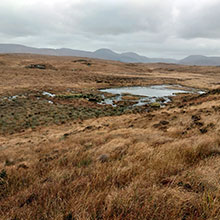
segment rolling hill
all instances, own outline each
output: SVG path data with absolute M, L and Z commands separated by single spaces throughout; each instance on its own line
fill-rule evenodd
M 40 48 L 28 47 L 23 45 L 15 44 L 0 44 L 0 53 L 25 53 L 45 55 L 62 56 L 71 56 L 84 57 L 101 59 L 132 63 L 168 63 L 188 65 L 209 66 L 216 66 L 220 65 L 220 57 L 210 57 L 199 55 L 191 55 L 185 58 L 180 60 L 167 58 L 151 58 L 144 56 L 142 56 L 136 53 L 132 52 L 121 53 L 117 53 L 109 49 L 103 48 L 97 50 L 93 52 L 89 51 L 77 50 L 66 48 L 55 49 L 45 48 Z

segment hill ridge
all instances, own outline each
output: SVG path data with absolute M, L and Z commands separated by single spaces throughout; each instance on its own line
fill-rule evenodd
M 70 49 L 72 48 L 61 48 L 57 49 L 49 48 L 38 48 L 17 44 L 0 44 L 0 53 L 25 53 L 45 55 L 60 56 L 73 56 L 93 58 L 109 60 L 124 62 L 129 63 L 168 63 L 188 65 L 209 66 L 220 66 L 220 57 L 210 57 L 202 55 L 190 55 L 185 58 L 180 60 L 168 58 L 151 58 L 137 54 L 139 53 L 129 52 L 118 53 L 110 49 L 106 48 L 101 48 L 93 52 L 89 51 Z

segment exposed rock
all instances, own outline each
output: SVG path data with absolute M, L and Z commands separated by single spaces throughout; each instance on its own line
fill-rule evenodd
M 105 154 L 103 154 L 99 156 L 98 159 L 99 161 L 103 163 L 108 161 L 109 160 L 109 156 Z
M 89 60 L 81 59 L 77 59 L 79 60 L 75 60 L 72 62 L 77 63 L 78 62 L 84 64 L 88 66 L 91 66 L 92 65 L 91 62 L 87 61 Z
M 25 67 L 27 68 L 31 68 L 42 69 L 46 69 L 46 65 L 42 64 L 31 64 Z
M 11 166 L 15 164 L 13 160 L 6 159 L 5 162 L 5 166 Z
M 27 65 L 25 68 L 35 69 L 39 69 L 43 70 L 48 69 L 56 70 L 57 69 L 50 64 L 29 64 L 31 65 Z

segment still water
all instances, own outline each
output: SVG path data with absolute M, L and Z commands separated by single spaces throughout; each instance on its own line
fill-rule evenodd
M 103 92 L 103 96 L 104 100 L 99 104 L 110 104 L 114 106 L 116 106 L 114 103 L 117 101 L 121 101 L 123 96 L 129 94 L 135 96 L 136 96 L 136 104 L 135 102 L 134 106 L 139 106 L 144 105 L 148 102 L 156 102 L 159 98 L 163 98 L 163 103 L 169 102 L 170 100 L 169 96 L 173 96 L 179 93 L 196 93 L 201 94 L 205 92 L 199 90 L 195 90 L 197 89 L 183 87 L 179 85 L 156 85 L 152 86 L 148 86 L 144 87 L 139 86 L 131 87 L 124 87 L 116 88 L 102 89 L 99 91 Z M 115 94 L 115 96 L 110 98 L 107 98 L 107 96 L 105 96 L 105 93 Z M 137 98 L 138 96 L 139 98 L 138 100 Z

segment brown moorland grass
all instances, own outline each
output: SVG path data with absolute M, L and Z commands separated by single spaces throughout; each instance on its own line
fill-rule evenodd
M 193 67 L 163 64 L 128 64 L 117 62 L 88 59 L 86 63 L 78 60 L 82 58 L 27 55 L 0 55 L 0 91 L 1 97 L 0 122 L 2 123 L 0 141 L 0 215 L 2 220 L 11 219 L 81 219 L 126 219 L 176 219 L 220 219 L 220 93 L 219 89 L 220 75 L 220 67 Z M 97 98 L 97 89 L 106 87 L 138 85 L 164 84 L 175 84 L 209 90 L 205 95 L 185 94 L 174 97 L 173 102 L 162 108 L 157 109 L 129 111 L 115 110 L 110 107 L 100 106 L 84 97 L 85 94 Z M 46 70 L 25 68 L 31 64 L 40 64 L 46 64 Z M 44 91 L 61 95 L 57 98 L 43 97 L 39 95 Z M 25 96 L 12 101 L 4 98 L 18 94 Z M 70 90 L 80 94 L 77 98 L 69 97 Z M 54 104 L 47 103 L 52 100 Z

